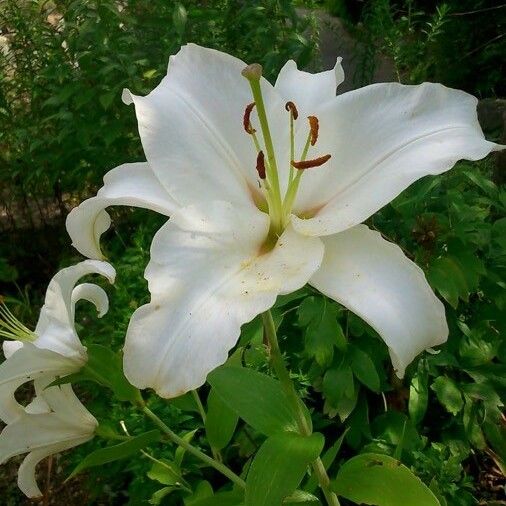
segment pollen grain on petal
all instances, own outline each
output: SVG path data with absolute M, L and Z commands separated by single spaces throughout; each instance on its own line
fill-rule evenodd
M 315 116 L 308 116 L 309 123 L 310 127 L 310 136 L 311 134 L 310 141 L 312 147 L 316 144 L 318 138 L 319 126 L 319 121 L 317 117 Z
M 318 167 L 324 164 L 332 157 L 328 154 L 314 159 L 309 160 L 297 161 L 291 161 L 291 165 L 297 169 L 302 170 Z
M 243 125 L 244 129 L 248 134 L 252 134 L 256 132 L 256 129 L 253 128 L 251 122 L 251 115 L 252 111 L 256 105 L 254 101 L 246 106 L 243 118 Z
M 293 101 L 288 101 L 285 105 L 285 110 L 291 112 L 292 116 L 294 120 L 297 120 L 298 116 L 298 111 L 296 106 Z
M 257 158 L 256 169 L 260 178 L 260 179 L 265 180 L 266 178 L 266 174 L 265 159 L 263 151 L 259 151 Z

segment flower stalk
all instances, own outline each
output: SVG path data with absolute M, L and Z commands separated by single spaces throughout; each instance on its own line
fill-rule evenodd
M 300 433 L 305 436 L 311 435 L 311 429 L 308 424 L 302 408 L 302 402 L 296 390 L 284 361 L 279 345 L 275 324 L 271 312 L 268 311 L 262 314 L 265 333 L 270 346 L 270 354 L 272 366 L 276 373 L 287 398 L 291 405 L 292 410 L 295 416 Z M 313 469 L 317 477 L 319 485 L 329 506 L 341 506 L 335 493 L 330 490 L 330 480 L 321 459 L 318 457 L 312 464 Z
M 140 408 L 145 415 L 159 428 L 166 434 L 171 441 L 183 448 L 189 453 L 193 455 L 225 476 L 242 489 L 245 489 L 246 485 L 243 480 L 226 466 L 207 455 L 180 437 L 174 432 L 152 411 L 145 405 Z

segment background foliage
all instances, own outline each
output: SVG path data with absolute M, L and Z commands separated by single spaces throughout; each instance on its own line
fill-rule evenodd
M 436 354 L 424 354 L 410 366 L 402 382 L 393 375 L 386 348 L 372 329 L 338 305 L 308 288 L 277 301 L 275 315 L 287 360 L 312 415 L 314 428 L 325 435 L 326 461 L 334 478 L 342 461 L 360 453 L 373 452 L 394 456 L 413 470 L 445 505 L 500 504 L 506 455 L 503 409 L 506 371 L 505 343 L 506 191 L 492 159 L 477 163 L 460 162 L 450 173 L 419 181 L 367 223 L 398 244 L 424 269 L 433 288 L 445 302 L 451 332 L 449 342 Z M 261 61 L 271 79 L 288 58 L 317 67 L 317 24 L 313 18 L 298 14 L 291 2 L 270 0 L 242 2 L 238 0 L 169 2 L 160 0 L 0 1 L 0 26 L 4 48 L 0 53 L 0 189 L 1 200 L 0 283 L 11 307 L 22 318 L 33 325 L 45 285 L 57 267 L 80 259 L 68 244 L 61 222 L 74 203 L 96 190 L 104 173 L 120 163 L 143 159 L 134 114 L 119 101 L 123 87 L 145 94 L 164 76 L 168 56 L 188 40 L 227 51 L 249 61 Z M 464 89 L 480 97 L 503 96 L 504 12 L 491 2 L 336 1 L 303 3 L 305 7 L 324 7 L 346 19 L 357 40 L 359 80 L 365 85 L 371 77 L 376 55 L 380 51 L 392 58 L 398 79 L 409 84 L 432 80 Z M 222 477 L 169 445 L 152 444 L 143 455 L 90 469 L 64 486 L 63 478 L 91 451 L 123 435 L 120 422 L 135 436 L 153 427 L 105 390 L 81 382 L 78 387 L 90 410 L 103 421 L 102 436 L 49 464 L 40 465 L 41 477 L 49 477 L 46 504 L 126 504 L 199 504 L 226 484 Z M 102 241 L 118 272 L 118 282 L 110 288 L 111 310 L 100 322 L 84 304 L 78 315 L 80 334 L 87 344 L 102 344 L 120 351 L 130 313 L 148 298 L 142 273 L 148 259 L 151 238 L 162 219 L 141 211 L 114 211 L 114 227 Z M 269 435 L 269 421 L 238 417 L 220 394 L 219 377 L 200 390 L 206 421 L 191 394 L 169 402 L 151 399 L 150 405 L 174 431 L 216 455 L 238 472 Z M 245 326 L 232 362 L 270 375 L 259 319 Z M 15 465 L 0 467 L 0 496 L 7 505 L 27 504 L 14 486 Z M 302 487 L 311 493 L 316 489 L 309 479 Z M 502 133 L 494 129 L 486 134 L 493 140 Z

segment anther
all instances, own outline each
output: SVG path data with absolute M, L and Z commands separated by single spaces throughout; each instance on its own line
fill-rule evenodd
M 312 147 L 316 144 L 318 138 L 319 126 L 319 121 L 317 117 L 315 116 L 308 116 L 308 118 L 310 126 L 310 143 Z
M 285 104 L 285 110 L 291 112 L 292 116 L 294 120 L 297 120 L 298 116 L 298 111 L 294 103 L 295 102 L 289 101 Z
M 255 106 L 255 102 L 249 103 L 246 107 L 243 118 L 243 123 L 244 129 L 248 134 L 252 134 L 256 132 L 256 129 L 253 128 L 251 122 L 250 118 L 252 111 Z
M 257 156 L 256 169 L 260 178 L 260 179 L 265 180 L 266 178 L 266 171 L 264 155 L 263 151 L 259 151 L 258 155 Z
M 321 157 L 310 160 L 298 161 L 291 161 L 291 165 L 297 169 L 302 170 L 321 166 L 325 163 L 332 157 L 328 154 Z
M 244 77 L 251 81 L 252 80 L 258 81 L 262 76 L 262 73 L 263 69 L 261 65 L 257 63 L 254 63 L 247 66 L 243 69 L 241 73 L 243 77 Z

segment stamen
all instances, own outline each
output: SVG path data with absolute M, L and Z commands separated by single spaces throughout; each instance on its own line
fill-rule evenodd
M 308 118 L 310 126 L 310 141 L 312 147 L 316 144 L 318 138 L 319 126 L 319 121 L 317 117 L 315 116 L 308 116 Z
M 263 151 L 259 151 L 258 155 L 257 156 L 256 169 L 260 178 L 260 179 L 265 180 L 266 178 L 266 174 L 265 159 Z
M 310 168 L 318 167 L 322 165 L 328 161 L 332 155 L 328 154 L 318 158 L 310 160 L 295 161 L 291 161 L 291 165 L 297 169 L 304 170 Z
M 291 112 L 291 114 L 294 120 L 297 120 L 298 116 L 298 111 L 295 105 L 292 101 L 288 101 L 285 105 L 285 110 Z
M 2 298 L 0 298 L 0 337 L 17 340 L 33 342 L 37 337 L 35 333 L 29 329 L 16 318 L 3 302 Z
M 257 131 L 252 126 L 250 118 L 251 116 L 252 111 L 256 105 L 255 102 L 249 103 L 246 107 L 243 118 L 243 126 L 245 131 L 250 135 L 255 133 Z

